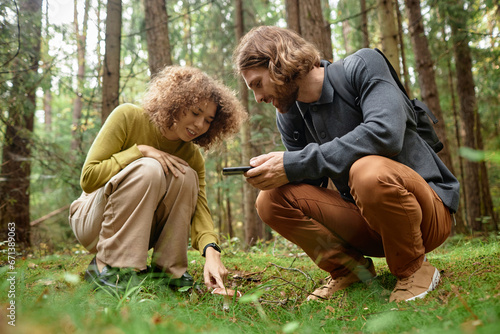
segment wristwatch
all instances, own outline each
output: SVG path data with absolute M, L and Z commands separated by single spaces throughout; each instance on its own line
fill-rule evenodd
M 221 248 L 215 243 L 210 243 L 208 244 L 204 247 L 203 254 L 202 256 L 205 257 L 207 248 L 209 247 L 213 247 L 214 249 L 220 253 L 221 253 Z

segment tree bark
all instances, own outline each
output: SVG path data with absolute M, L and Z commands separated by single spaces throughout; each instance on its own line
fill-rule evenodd
M 286 0 L 285 4 L 287 13 L 287 18 L 292 21 L 286 23 L 289 28 L 294 30 L 307 40 L 316 46 L 319 50 L 322 58 L 328 60 L 333 60 L 333 51 L 331 39 L 331 32 L 329 24 L 326 23 L 324 19 L 320 0 Z M 296 21 L 298 17 L 298 25 Z M 298 9 L 298 15 L 296 12 Z
M 360 0 L 361 16 L 361 21 L 362 41 L 362 47 L 365 48 L 369 48 L 370 46 L 369 36 L 368 25 L 368 19 L 366 5 L 366 0 Z
M 299 9 L 299 0 L 286 0 L 285 3 L 287 24 L 288 28 L 293 30 L 299 34 L 301 34 L 300 20 Z
M 168 25 L 168 17 L 165 0 L 144 0 L 145 12 L 146 32 L 148 51 L 149 68 L 152 76 L 165 67 L 172 64 Z
M 355 44 L 350 38 L 353 28 L 350 23 L 350 19 L 344 19 L 341 24 L 342 24 L 342 33 L 344 44 L 344 48 L 346 52 L 347 56 L 355 52 L 356 51 Z M 348 6 L 347 2 L 349 1 L 347 0 L 341 0 L 338 4 L 338 9 L 343 13 L 349 13 Z
M 30 234 L 31 230 L 30 223 L 30 187 L 31 165 L 31 136 L 34 124 L 34 116 L 36 108 L 36 91 L 39 85 L 38 65 L 40 60 L 42 16 L 42 0 L 20 1 L 19 22 L 21 28 L 20 35 L 21 41 L 19 53 L 12 62 L 12 70 L 17 71 L 12 81 L 12 86 L 9 96 L 8 118 L 6 120 L 4 141 L 2 155 L 0 193 L 0 215 L 2 240 L 7 240 L 7 231 L 15 233 L 16 246 L 19 250 L 31 246 Z
M 395 15 L 394 14 L 393 0 L 377 0 L 377 5 L 378 19 L 380 28 L 381 36 L 382 50 L 393 66 L 399 77 L 401 72 L 400 67 L 398 45 L 398 34 Z
M 263 224 L 255 209 L 255 202 L 257 195 L 257 190 L 249 184 L 246 181 L 243 186 L 243 200 L 244 214 L 245 242 L 247 246 L 252 246 L 259 240 L 263 239 Z M 251 122 L 245 122 L 242 127 L 241 131 L 242 139 L 242 165 L 248 165 L 249 161 L 253 154 L 253 150 L 251 140 Z M 244 36 L 243 4 L 243 0 L 236 0 L 235 4 L 236 14 L 236 37 L 238 41 Z M 239 86 L 239 94 L 241 103 L 250 114 L 248 106 L 249 104 L 248 89 L 243 79 L 240 77 L 238 82 Z
M 90 0 L 85 0 L 84 11 L 84 15 L 81 33 L 78 21 L 77 0 L 74 0 L 74 25 L 77 44 L 77 60 L 78 64 L 77 77 L 77 86 L 76 95 L 73 104 L 72 136 L 71 147 L 72 151 L 80 149 L 81 143 L 81 128 L 80 124 L 81 120 L 83 105 L 83 99 L 82 99 L 84 88 L 86 64 L 85 55 L 86 57 L 87 32 L 90 4 Z
M 461 118 L 465 133 L 464 145 L 469 148 L 480 149 L 476 136 L 478 132 L 475 131 L 480 125 L 476 116 L 477 110 L 477 106 L 475 92 L 475 86 L 472 73 L 472 63 L 470 50 L 468 45 L 469 39 L 466 32 L 466 20 L 467 14 L 463 9 L 461 0 L 457 5 L 447 7 L 448 13 L 448 17 L 451 28 L 456 71 L 457 89 L 459 100 Z M 465 177 L 463 184 L 465 188 L 465 192 L 468 224 L 474 231 L 478 231 L 482 230 L 481 217 L 482 219 L 481 206 L 480 168 L 479 163 L 470 160 L 466 160 L 465 165 Z
M 402 76 L 403 80 L 402 81 L 409 97 L 411 100 L 412 96 L 410 86 L 410 81 L 406 61 L 405 47 L 403 30 L 402 23 L 401 12 L 399 8 L 399 1 L 395 0 L 395 7 L 397 20 L 398 34 L 398 38 L 401 54 Z
M 122 18 L 122 4 L 120 0 L 108 0 L 107 7 L 106 30 L 106 38 L 105 57 L 103 67 L 102 100 L 102 112 L 101 116 L 103 124 L 114 108 L 118 107 L 119 101 L 120 65 L 121 34 Z
M 434 64 L 429 47 L 427 38 L 424 31 L 424 27 L 422 19 L 420 0 L 405 0 L 411 38 L 417 69 L 419 83 L 422 99 L 433 112 L 438 120 L 438 123 L 434 126 L 437 134 L 444 146 L 443 150 L 439 154 L 439 156 L 452 173 L 456 175 L 450 148 L 450 143 L 446 131 L 446 126 L 441 108 L 438 90 L 435 78 Z M 464 224 L 462 212 L 459 210 L 457 213 L 455 230 L 461 233 L 465 233 L 466 231 Z M 451 91 L 453 95 L 453 85 L 451 85 Z
M 433 112 L 439 121 L 435 126 L 436 132 L 438 136 L 445 146 L 440 154 L 440 157 L 449 169 L 454 173 L 453 165 L 450 153 L 443 114 L 440 104 L 439 95 L 435 79 L 434 63 L 430 52 L 427 38 L 424 31 L 424 27 L 422 19 L 420 0 L 405 0 L 407 13 L 409 22 L 409 27 L 413 49 L 415 56 L 418 78 L 422 99 Z

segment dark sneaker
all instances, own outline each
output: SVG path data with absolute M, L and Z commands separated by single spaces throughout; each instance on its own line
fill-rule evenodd
M 372 279 L 376 276 L 375 268 L 373 262 L 370 258 L 367 258 L 368 261 L 366 265 L 361 265 L 356 267 L 356 269 L 345 276 L 335 278 L 335 279 L 330 276 L 327 279 L 327 284 L 317 289 L 311 294 L 307 297 L 307 301 L 322 299 L 328 299 L 336 292 L 345 289 L 351 285 L 357 282 L 366 282 Z
M 177 278 L 172 278 L 171 274 L 166 273 L 162 271 L 160 267 L 151 267 L 150 270 L 150 277 L 159 281 L 167 285 L 172 287 L 176 287 L 193 286 L 194 284 L 194 278 L 186 271 L 181 277 Z
M 99 272 L 95 256 L 90 263 L 86 271 L 84 276 L 85 280 L 96 285 L 100 287 L 109 288 L 113 290 L 124 291 L 128 287 L 136 286 L 140 284 L 140 280 L 138 276 L 138 272 L 132 269 L 126 268 L 113 268 L 108 265 L 105 266 L 101 272 Z
M 194 284 L 194 278 L 187 272 L 185 272 L 181 277 L 177 278 L 169 278 L 167 284 L 170 286 L 180 287 L 189 286 L 193 286 Z
M 439 283 L 440 279 L 439 271 L 428 262 L 424 261 L 422 264 L 421 268 L 408 278 L 400 279 L 397 282 L 395 287 L 390 296 L 389 302 L 411 301 L 420 298 L 424 298 L 428 292 L 434 290 Z

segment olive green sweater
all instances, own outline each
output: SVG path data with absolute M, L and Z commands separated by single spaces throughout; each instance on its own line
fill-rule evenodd
M 165 138 L 157 127 L 150 121 L 149 117 L 142 108 L 132 104 L 124 104 L 117 107 L 109 116 L 99 132 L 90 149 L 83 167 L 80 183 L 84 192 L 91 193 L 103 186 L 115 175 L 129 164 L 143 156 L 137 145 L 148 145 L 183 159 L 197 172 L 199 179 L 199 192 L 196 210 L 191 223 L 191 241 L 192 247 L 202 252 L 205 246 L 210 243 L 217 243 L 218 239 L 214 229 L 213 221 L 208 207 L 205 188 L 205 170 L 204 159 L 198 146 L 193 143 L 180 140 L 172 141 Z

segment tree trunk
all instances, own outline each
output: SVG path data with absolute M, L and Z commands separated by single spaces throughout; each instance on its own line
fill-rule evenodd
M 395 15 L 394 14 L 393 0 L 377 0 L 377 5 L 378 17 L 381 35 L 382 50 L 395 69 L 398 76 L 401 76 L 398 47 L 398 34 Z
M 454 82 L 453 77 L 453 73 L 451 61 L 451 52 L 449 52 L 446 42 L 444 53 L 446 56 L 447 80 L 448 92 L 450 96 L 451 104 L 451 111 L 453 115 L 454 129 L 454 152 L 457 152 L 457 147 L 461 147 L 460 124 L 457 107 Z M 466 225 L 464 218 L 466 214 L 466 207 L 465 202 L 464 187 L 461 185 L 460 192 L 460 205 L 455 217 L 455 225 L 452 226 L 452 233 L 460 233 L 465 234 L 469 232 Z M 463 159 L 461 155 L 457 154 L 455 156 L 458 161 L 459 171 L 458 178 L 462 183 L 465 177 L 464 172 Z M 448 40 L 447 35 L 446 28 L 444 24 L 441 30 L 444 42 Z M 438 9 L 441 16 L 446 16 L 444 12 L 442 13 L 441 9 Z M 448 144 L 452 143 L 451 139 Z
M 287 19 L 292 20 L 287 22 L 288 27 L 294 30 L 307 40 L 316 46 L 319 50 L 322 58 L 328 60 L 333 60 L 333 51 L 331 39 L 331 32 L 329 24 L 326 23 L 324 19 L 320 0 L 286 0 Z M 298 16 L 298 24 L 296 21 Z
M 455 8 L 447 7 L 452 12 L 448 12 L 448 17 L 451 28 L 456 70 L 457 90 L 460 107 L 460 113 L 465 133 L 465 137 L 464 146 L 476 149 L 480 149 L 477 144 L 476 131 L 478 125 L 477 108 L 475 92 L 475 86 L 472 73 L 472 63 L 470 50 L 468 45 L 469 39 L 466 32 L 467 25 L 466 22 L 467 14 L 463 9 L 461 0 Z M 482 230 L 481 218 L 481 193 L 479 163 L 468 160 L 466 160 L 465 167 L 465 177 L 464 181 L 468 223 L 474 231 L 478 231 Z
M 81 119 L 83 106 L 83 102 L 82 98 L 84 90 L 85 76 L 86 64 L 85 60 L 86 52 L 88 19 L 89 17 L 90 0 L 85 0 L 84 11 L 84 15 L 81 33 L 78 21 L 77 0 L 74 0 L 74 25 L 77 44 L 77 60 L 78 64 L 77 77 L 77 89 L 75 98 L 73 104 L 72 136 L 71 147 L 72 151 L 80 149 L 81 143 Z
M 344 47 L 345 51 L 348 56 L 356 51 L 355 44 L 351 39 L 350 37 L 353 29 L 350 23 L 350 19 L 344 19 L 342 22 L 342 34 L 344 43 Z M 338 2 L 338 9 L 343 13 L 349 13 L 348 7 L 347 9 L 348 4 L 346 2 L 349 0 L 343 0 Z
M 401 12 L 399 8 L 399 1 L 395 0 L 395 4 L 397 17 L 398 35 L 398 39 L 401 53 L 402 77 L 405 79 L 402 81 L 407 92 L 409 98 L 412 99 L 412 95 L 410 87 L 410 80 L 406 62 L 405 47 L 402 23 Z
M 493 203 L 491 196 L 488 174 L 486 165 L 485 161 L 481 161 L 479 167 L 480 177 L 481 197 L 482 211 L 482 215 L 486 220 L 482 222 L 486 228 L 488 224 L 491 225 L 491 229 L 485 229 L 488 230 L 498 231 L 497 218 Z M 476 135 L 478 147 L 483 151 L 484 147 L 481 131 L 481 126 L 476 127 Z M 476 124 L 480 124 L 480 119 L 479 114 L 477 111 L 475 115 L 476 119 Z
M 144 0 L 145 12 L 146 32 L 148 51 L 149 68 L 152 76 L 165 67 L 172 64 L 168 25 L 168 17 L 165 0 Z
M 43 93 L 43 99 L 44 121 L 44 128 L 47 133 L 52 133 L 52 98 L 51 83 L 52 77 L 50 69 L 44 69 L 43 79 L 42 83 Z M 49 35 L 50 27 L 48 11 L 48 2 L 46 2 L 45 15 L 45 27 L 43 43 L 41 54 L 42 63 L 45 65 L 51 62 L 50 57 L 48 53 L 49 47 L 50 37 Z
M 52 93 L 50 83 L 48 83 L 48 87 L 44 90 L 43 104 L 44 116 L 44 127 L 46 132 L 49 133 L 52 131 Z
M 1 174 L 3 181 L 0 185 L 0 215 L 2 240 L 6 240 L 7 231 L 15 233 L 16 247 L 22 249 L 31 246 L 30 235 L 30 195 L 31 153 L 30 145 L 34 122 L 34 116 L 36 108 L 36 93 L 39 83 L 38 66 L 40 59 L 42 14 L 42 0 L 32 0 L 20 2 L 20 12 L 19 20 L 21 40 L 19 53 L 12 63 L 12 69 L 18 71 L 12 81 L 12 86 L 9 96 L 8 118 L 6 119 L 4 143 L 2 154 Z
M 258 215 L 255 209 L 255 202 L 257 195 L 257 191 L 249 184 L 246 181 L 243 186 L 244 212 L 245 243 L 249 246 L 254 245 L 258 240 L 263 238 L 263 224 Z M 242 127 L 241 133 L 242 135 L 242 165 L 248 165 L 250 159 L 253 155 L 253 152 L 251 140 L 251 126 L 250 122 L 245 122 Z M 236 0 L 235 6 L 236 12 L 236 37 L 238 41 L 244 36 L 243 5 L 242 0 Z M 243 79 L 240 77 L 238 82 L 239 86 L 239 90 L 240 100 L 245 109 L 249 110 L 248 106 L 249 104 L 248 89 Z
M 432 59 L 424 29 L 422 18 L 420 0 L 405 0 L 409 24 L 409 28 L 417 69 L 419 83 L 422 99 L 433 112 L 439 121 L 435 126 L 436 133 L 445 146 L 439 154 L 440 157 L 452 173 L 456 175 L 450 150 L 450 142 L 448 139 L 442 109 L 441 110 L 439 95 L 435 78 L 434 64 Z M 456 226 L 453 228 L 460 233 L 466 233 L 462 212 L 459 210 L 456 215 Z M 453 93 L 453 85 L 451 81 L 450 91 Z M 459 121 L 455 119 L 455 125 Z M 463 175 L 459 178 L 463 179 Z
M 361 21 L 362 41 L 362 47 L 365 48 L 369 48 L 370 46 L 369 36 L 368 25 L 368 19 L 366 5 L 366 0 L 360 0 L 361 16 Z
M 286 0 L 285 3 L 287 24 L 288 28 L 293 30 L 299 34 L 301 34 L 300 25 L 299 4 L 299 0 Z
M 122 4 L 120 0 L 108 0 L 107 7 L 106 30 L 106 38 L 105 57 L 103 67 L 102 100 L 102 124 L 105 121 L 114 108 L 118 107 L 119 101 L 120 64 L 121 33 L 122 19 Z
M 439 98 L 438 90 L 435 79 L 434 63 L 429 49 L 427 37 L 424 32 L 424 28 L 421 11 L 420 0 L 405 0 L 409 23 L 409 27 L 413 49 L 415 57 L 419 83 L 422 99 L 433 112 L 439 121 L 435 126 L 436 132 L 438 136 L 445 146 L 440 154 L 440 157 L 453 174 L 454 170 L 448 143 L 445 124 Z

